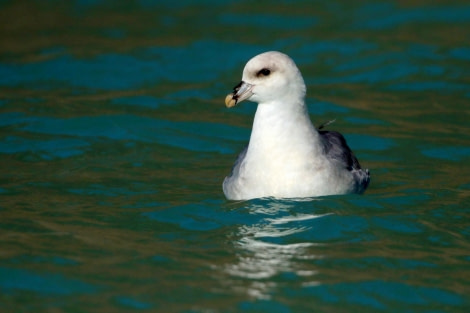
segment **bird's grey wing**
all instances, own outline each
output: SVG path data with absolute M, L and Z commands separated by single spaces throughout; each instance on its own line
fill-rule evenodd
M 325 152 L 328 158 L 350 170 L 357 169 L 362 169 L 357 159 L 347 144 L 345 139 L 339 132 L 333 131 L 319 131 L 325 148 Z
M 319 132 L 325 148 L 325 153 L 330 160 L 343 167 L 352 173 L 355 179 L 357 192 L 361 193 L 366 189 L 370 181 L 370 174 L 368 170 L 363 170 L 361 167 L 359 162 L 348 145 L 345 139 L 339 132 L 333 131 L 326 131 L 320 130 Z
M 230 174 L 228 177 L 236 176 L 238 175 L 241 164 L 244 159 L 247 152 L 248 146 L 247 144 L 244 149 L 240 152 L 233 166 Z
M 247 145 L 238 156 L 232 168 L 230 175 L 226 177 L 225 178 L 222 185 L 222 188 L 227 198 L 231 199 L 236 198 L 239 191 L 237 186 L 238 186 L 237 182 L 239 178 L 241 165 L 243 162 L 247 152 L 248 146 L 249 145 Z

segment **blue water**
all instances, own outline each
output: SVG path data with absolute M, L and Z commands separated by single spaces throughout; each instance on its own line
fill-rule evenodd
M 468 312 L 470 308 L 470 110 L 470 7 L 467 2 L 440 3 L 376 1 L 280 2 L 214 1 L 0 1 L 0 174 L 0 312 Z M 370 187 L 364 195 L 334 196 L 299 200 L 259 199 L 237 202 L 225 200 L 220 185 L 249 138 L 255 105 L 247 102 L 228 110 L 222 100 L 240 80 L 244 64 L 252 56 L 268 50 L 282 50 L 297 62 L 308 87 L 307 103 L 314 125 L 337 120 L 326 127 L 342 132 L 363 165 L 373 173 Z

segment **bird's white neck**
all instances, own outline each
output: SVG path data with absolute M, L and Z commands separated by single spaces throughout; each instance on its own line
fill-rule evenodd
M 311 122 L 305 105 L 302 98 L 296 102 L 278 101 L 259 104 L 254 119 L 252 132 L 248 149 L 248 155 L 253 154 L 263 162 L 269 162 L 274 159 L 280 162 L 288 161 L 289 158 L 299 156 L 299 154 L 314 154 L 319 146 L 319 134 Z

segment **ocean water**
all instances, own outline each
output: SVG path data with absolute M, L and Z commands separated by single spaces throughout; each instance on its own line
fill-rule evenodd
M 5 1 L 0 1 L 0 312 L 439 312 L 470 312 L 470 6 L 467 1 L 325 1 L 198 1 Z M 307 103 L 315 125 L 336 119 L 328 128 L 342 132 L 363 166 L 371 171 L 372 181 L 365 195 L 334 196 L 308 199 L 260 199 L 234 202 L 225 199 L 220 185 L 249 138 L 255 105 L 247 101 L 230 110 L 224 107 L 224 98 L 240 80 L 244 64 L 250 57 L 268 50 L 279 50 L 291 55 L 302 72 L 308 88 Z

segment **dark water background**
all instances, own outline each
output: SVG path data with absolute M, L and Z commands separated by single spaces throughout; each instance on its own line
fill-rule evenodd
M 458 312 L 470 312 L 470 4 L 466 1 L 118 1 L 28 1 L 0 1 L 0 312 Z M 228 111 L 222 99 L 240 79 L 246 60 L 266 50 L 281 50 L 295 59 L 305 78 L 312 121 L 317 125 L 336 118 L 330 129 L 342 131 L 364 167 L 371 169 L 372 183 L 364 196 L 333 196 L 303 201 L 264 199 L 241 202 L 225 201 L 220 182 L 228 174 L 236 156 L 248 140 L 255 106 L 249 102 Z

